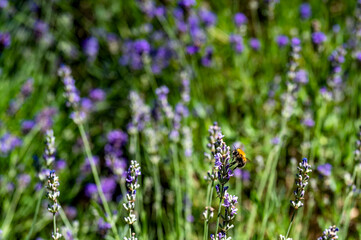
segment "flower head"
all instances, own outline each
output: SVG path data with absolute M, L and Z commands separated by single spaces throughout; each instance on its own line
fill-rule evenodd
M 309 177 L 307 173 L 312 172 L 311 166 L 307 163 L 307 158 L 305 158 L 299 163 L 298 170 L 298 174 L 296 174 L 296 179 L 295 186 L 296 184 L 296 189 L 294 192 L 295 197 L 295 201 L 291 201 L 291 205 L 296 209 L 297 209 L 303 206 L 302 200 L 304 199 L 305 189 L 308 184 Z

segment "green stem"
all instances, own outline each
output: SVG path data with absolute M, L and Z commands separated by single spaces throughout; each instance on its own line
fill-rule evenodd
M 214 184 L 214 180 L 213 180 L 209 183 L 207 191 L 207 201 L 206 205 L 207 209 L 207 218 L 208 216 L 209 212 L 209 208 L 211 204 L 211 201 L 213 193 Z M 204 223 L 204 232 L 203 239 L 206 240 L 208 239 L 208 235 L 209 221 L 210 220 L 206 219 Z
M 3 237 L 4 239 L 8 239 L 8 235 L 10 228 L 9 228 L 13 219 L 17 205 L 23 190 L 21 187 L 18 187 L 15 192 L 13 197 L 11 201 L 11 204 L 7 213 L 5 219 L 1 228 L 3 231 Z
M 178 153 L 177 151 L 177 147 L 175 143 L 172 144 L 173 163 L 174 171 L 175 183 L 174 188 L 175 186 L 176 198 L 176 220 L 177 232 L 179 239 L 183 239 L 182 224 L 181 210 L 182 208 L 182 195 L 180 181 Z
M 221 185 L 221 193 L 219 205 L 217 217 L 216 229 L 214 237 L 215 236 L 217 236 L 219 224 L 219 220 L 221 213 L 221 206 L 224 194 L 223 191 L 224 193 L 224 185 Z
M 54 236 L 55 236 L 57 232 L 56 223 L 56 215 L 57 214 L 53 213 L 53 232 Z
M 37 203 L 34 216 L 33 218 L 31 227 L 25 239 L 25 240 L 29 240 L 33 232 L 35 224 L 37 221 L 37 219 L 41 203 L 42 198 L 44 194 L 45 188 L 42 188 L 38 197 L 37 202 Z
M 155 183 L 155 207 L 156 211 L 157 231 L 157 235 L 159 240 L 163 239 L 162 220 L 162 213 L 161 202 L 162 198 L 161 191 L 161 186 L 159 176 L 159 166 L 155 164 L 151 164 L 153 165 L 153 176 Z
M 294 210 L 292 215 L 290 223 L 288 228 L 287 233 L 285 237 L 287 239 L 289 235 L 293 222 L 296 211 L 297 210 Z
M 118 240 L 120 240 L 120 238 L 113 221 L 112 214 L 101 187 L 101 185 L 98 173 L 95 164 L 90 148 L 90 145 L 87 137 L 85 132 L 83 124 L 78 124 L 78 126 L 84 146 L 85 152 L 89 160 L 91 167 L 92 172 L 97 189 L 99 195 L 103 206 L 107 215 L 107 218 L 111 225 L 112 231 L 114 235 L 114 237 Z

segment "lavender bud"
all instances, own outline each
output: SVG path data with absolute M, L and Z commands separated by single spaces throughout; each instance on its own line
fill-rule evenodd
M 295 180 L 296 189 L 294 192 L 295 197 L 295 201 L 291 201 L 291 206 L 297 210 L 299 208 L 303 206 L 303 202 L 302 201 L 304 198 L 305 188 L 308 184 L 309 178 L 308 173 L 312 171 L 311 167 L 308 163 L 306 158 L 304 158 L 299 164 L 298 168 L 297 166 L 299 172 L 296 176 L 296 182 Z
M 329 240 L 338 239 L 337 232 L 340 230 L 334 225 L 332 226 L 331 226 L 327 229 L 325 229 L 322 236 L 317 239 L 318 240 Z

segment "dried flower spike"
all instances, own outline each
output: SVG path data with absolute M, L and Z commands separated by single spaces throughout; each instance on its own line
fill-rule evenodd
M 297 166 L 299 172 L 296 176 L 296 180 L 295 185 L 296 183 L 296 189 L 294 192 L 295 197 L 295 201 L 291 201 L 291 204 L 293 208 L 297 209 L 303 206 L 302 200 L 304 199 L 305 189 L 308 184 L 309 177 L 307 173 L 312 172 L 311 166 L 307 163 L 307 158 L 304 158 L 299 164 L 298 168 Z

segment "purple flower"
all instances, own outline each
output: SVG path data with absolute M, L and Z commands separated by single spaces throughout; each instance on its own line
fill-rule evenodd
M 6 8 L 8 5 L 8 0 L 0 0 L 0 8 Z
M 7 155 L 15 148 L 19 146 L 21 146 L 22 143 L 21 139 L 8 133 L 5 133 L 0 139 L 0 156 L 3 155 Z
M 6 33 L 0 33 L 0 48 L 8 48 L 10 46 L 11 42 L 11 37 L 10 33 L 4 32 Z
M 314 120 L 310 117 L 305 117 L 307 118 L 304 118 L 302 122 L 305 126 L 310 128 L 314 126 L 315 124 Z
M 194 0 L 179 0 L 178 2 L 178 6 L 185 8 L 189 8 L 195 5 L 196 3 L 196 1 Z
M 234 50 L 238 53 L 242 53 L 244 49 L 243 40 L 243 39 L 240 35 L 232 34 L 231 33 L 229 40 L 232 45 Z
M 88 183 L 85 187 L 85 195 L 89 198 L 91 198 L 97 194 L 97 189 L 96 184 L 92 183 Z
M 260 41 L 256 38 L 251 38 L 249 42 L 250 46 L 253 50 L 257 51 L 259 50 L 261 46 Z
M 58 111 L 54 108 L 49 107 L 45 108 L 37 115 L 35 120 L 36 124 L 40 126 L 41 130 L 44 132 L 52 127 L 53 123 L 53 117 L 57 112 Z
M 67 165 L 65 160 L 61 159 L 55 162 L 55 169 L 58 171 L 66 168 Z
M 332 31 L 335 33 L 339 33 L 339 32 L 341 29 L 340 25 L 338 24 L 334 24 L 332 27 Z
M 149 42 L 148 44 L 147 40 L 143 39 L 138 39 L 140 40 L 136 40 L 133 44 L 133 47 L 136 53 L 138 53 L 140 55 L 144 53 L 147 54 L 149 53 L 151 48 Z
M 283 35 L 279 35 L 279 37 L 278 35 L 276 41 L 279 47 L 282 48 L 286 46 L 289 42 L 289 38 L 287 36 Z
M 92 110 L 93 106 L 94 106 L 92 101 L 88 98 L 82 98 L 81 101 L 81 110 L 85 112 L 90 112 Z
M 70 220 L 72 220 L 76 218 L 78 214 L 76 207 L 70 206 L 65 206 L 64 209 L 65 213 Z
M 21 125 L 21 129 L 24 134 L 26 134 L 30 132 L 33 128 L 35 126 L 35 122 L 32 120 L 24 120 Z
M 302 41 L 298 38 L 295 37 L 291 39 L 291 43 L 293 47 L 300 46 L 301 42 Z
M 311 7 L 309 3 L 304 3 L 300 5 L 299 10 L 301 18 L 302 19 L 308 19 L 310 18 L 312 14 Z
M 312 34 L 312 42 L 316 45 L 320 45 L 326 41 L 327 39 L 326 35 L 322 32 L 315 32 L 313 33 Z
M 109 201 L 113 198 L 112 197 L 117 185 L 116 180 L 112 177 L 108 177 L 106 178 L 102 178 L 101 181 L 101 187 L 105 197 L 107 201 Z
M 271 143 L 274 145 L 276 145 L 280 143 L 280 138 L 279 137 L 275 137 L 271 139 Z
M 98 233 L 103 236 L 105 236 L 107 233 L 110 228 L 111 230 L 111 224 L 107 222 L 105 222 L 103 218 L 100 218 L 98 221 Z
M 241 27 L 243 25 L 247 24 L 248 20 L 246 16 L 242 13 L 236 13 L 234 17 L 234 22 L 237 27 Z
M 302 69 L 297 71 L 295 76 L 294 81 L 301 84 L 305 84 L 308 83 L 309 79 L 308 80 L 308 75 L 307 71 L 306 71 Z
M 27 174 L 22 174 L 18 176 L 18 179 L 19 187 L 24 188 L 26 188 L 31 181 L 31 177 Z
M 237 168 L 237 169 L 234 170 L 234 176 L 237 178 L 241 178 L 243 182 L 244 181 L 246 182 L 250 181 L 250 172 L 247 170 L 245 170 Z
M 49 29 L 49 27 L 47 23 L 41 20 L 37 20 L 34 24 L 34 29 L 35 35 L 39 38 L 43 36 L 47 33 L 48 33 Z
M 199 47 L 194 45 L 189 45 L 191 46 L 187 46 L 186 49 L 186 50 L 189 55 L 194 55 L 194 54 L 199 52 L 200 48 Z
M 206 27 L 210 27 L 214 25 L 215 24 L 217 19 L 216 15 L 212 12 L 204 8 L 201 8 L 200 12 L 199 10 L 199 15 L 201 20 Z
M 93 37 L 88 37 L 83 43 L 83 49 L 85 54 L 91 59 L 95 59 L 95 58 L 97 55 L 99 50 L 99 46 L 97 38 Z
M 106 95 L 104 91 L 105 90 L 103 90 L 99 88 L 94 88 L 96 89 L 92 89 L 89 94 L 90 99 L 95 102 L 103 101 L 105 99 Z
M 207 47 L 205 51 L 205 55 L 202 57 L 201 61 L 203 66 L 208 67 L 210 67 L 212 63 L 213 52 L 213 48 L 211 47 Z
M 89 158 L 86 158 L 84 163 L 83 164 L 81 168 L 82 173 L 87 174 L 91 172 L 91 167 Z M 93 156 L 93 159 L 95 166 L 99 166 L 100 161 L 98 156 Z
M 331 175 L 332 165 L 328 163 L 320 165 L 317 167 L 317 171 L 323 176 L 326 176 L 327 177 Z
M 23 98 L 26 98 L 30 96 L 33 91 L 33 84 L 34 80 L 31 78 L 29 78 L 23 85 L 21 89 L 21 94 Z

